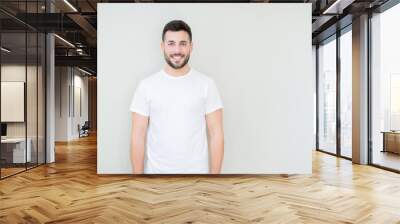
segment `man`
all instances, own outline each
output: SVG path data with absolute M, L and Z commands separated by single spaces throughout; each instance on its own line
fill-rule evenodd
M 131 156 L 134 174 L 150 173 L 165 174 L 180 174 L 184 173 L 199 174 L 220 174 L 223 158 L 224 146 L 222 108 L 223 108 L 220 96 L 213 80 L 190 67 L 188 63 L 193 46 L 191 29 L 186 23 L 180 20 L 174 20 L 165 25 L 162 35 L 161 48 L 164 54 L 166 64 L 162 70 L 141 81 L 137 88 L 130 107 L 132 114 Z M 209 140 L 207 142 L 207 130 Z

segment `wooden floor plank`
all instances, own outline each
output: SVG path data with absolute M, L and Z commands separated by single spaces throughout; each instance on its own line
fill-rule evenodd
M 100 176 L 96 174 L 96 137 L 93 135 L 76 141 L 56 144 L 56 163 L 42 166 L 0 181 L 0 223 L 396 223 L 400 223 L 400 175 L 373 167 L 353 164 L 347 160 L 341 159 L 319 152 L 313 152 L 313 175 L 236 175 L 216 177 L 196 175 L 173 176 L 146 176 L 112 175 Z

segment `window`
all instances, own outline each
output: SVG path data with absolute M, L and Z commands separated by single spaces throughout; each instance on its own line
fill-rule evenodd
M 318 98 L 318 115 L 319 119 L 318 128 L 318 148 L 321 150 L 332 153 L 336 153 L 336 83 L 336 40 L 334 39 L 324 44 L 319 46 L 318 51 Z
M 341 156 L 352 158 L 352 37 L 351 26 L 348 31 L 343 33 L 340 37 L 340 123 L 340 142 L 341 143 L 340 152 Z
M 400 5 L 397 5 L 379 14 L 375 14 L 371 20 L 372 48 L 371 97 L 371 118 L 372 122 L 371 126 L 372 148 L 371 158 L 373 164 L 396 170 L 400 170 L 400 80 L 400 65 L 399 61 L 400 53 L 400 34 L 398 31 L 398 26 L 400 19 Z

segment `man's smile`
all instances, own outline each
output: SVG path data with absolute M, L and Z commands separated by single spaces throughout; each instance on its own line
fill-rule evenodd
M 183 55 L 173 55 L 169 57 L 173 59 L 175 60 L 179 60 L 183 59 Z

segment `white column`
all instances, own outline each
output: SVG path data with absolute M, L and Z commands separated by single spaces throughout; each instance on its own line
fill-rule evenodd
M 55 65 L 55 57 L 54 50 L 55 46 L 54 41 L 54 34 L 47 34 L 46 39 L 47 37 L 47 43 L 46 41 L 47 49 L 46 55 L 47 59 L 47 74 L 46 78 L 47 86 L 46 98 L 47 96 L 46 120 L 47 124 L 46 128 L 47 132 L 46 141 L 47 145 L 46 152 L 46 163 L 51 163 L 55 161 L 55 148 L 54 144 L 55 124 L 55 69 L 54 71 Z
M 54 143 L 55 127 L 55 47 L 54 34 L 50 33 L 46 35 L 46 63 L 47 61 L 46 68 L 46 163 L 50 163 L 55 162 L 55 147 Z M 54 12 L 54 7 L 52 3 L 48 0 L 46 5 L 47 9 L 47 12 Z

